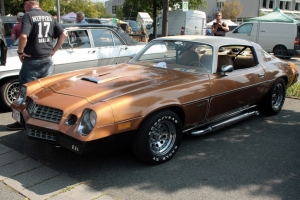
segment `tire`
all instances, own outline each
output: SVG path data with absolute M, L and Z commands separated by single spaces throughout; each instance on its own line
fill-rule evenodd
M 164 110 L 153 114 L 146 119 L 139 127 L 131 146 L 133 152 L 139 159 L 148 164 L 160 164 L 165 162 L 171 159 L 177 151 L 181 141 L 182 135 L 182 126 L 180 118 L 172 111 L 168 110 Z
M 286 82 L 281 78 L 280 78 L 275 81 L 270 90 L 265 97 L 260 106 L 261 110 L 261 112 L 267 115 L 274 115 L 278 113 L 279 113 L 282 108 L 283 107 L 286 95 Z
M 286 47 L 282 45 L 279 45 L 275 46 L 273 50 L 274 56 L 281 58 L 289 57 L 288 56 L 288 55 Z
M 0 89 L 1 92 L 0 97 L 0 107 L 6 111 L 11 111 L 10 104 L 17 98 L 19 91 L 19 82 L 18 78 L 11 78 L 9 79 L 5 79 L 7 80 L 3 81 Z

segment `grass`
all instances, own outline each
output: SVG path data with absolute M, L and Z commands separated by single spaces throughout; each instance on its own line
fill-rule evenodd
M 287 89 L 287 97 L 300 98 L 300 82 L 298 82 L 294 84 Z

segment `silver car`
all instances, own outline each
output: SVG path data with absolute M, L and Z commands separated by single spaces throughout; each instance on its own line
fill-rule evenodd
M 135 54 L 147 44 L 145 43 L 138 42 L 134 40 L 120 28 L 114 26 L 97 24 L 62 24 L 63 28 L 67 31 L 68 36 L 61 48 L 53 57 L 53 74 L 80 69 L 127 62 Z M 18 75 L 21 67 L 21 63 L 17 54 L 17 46 L 12 46 L 8 51 L 6 66 L 0 66 L 0 106 L 5 110 L 10 111 L 10 104 L 16 99 L 19 89 Z

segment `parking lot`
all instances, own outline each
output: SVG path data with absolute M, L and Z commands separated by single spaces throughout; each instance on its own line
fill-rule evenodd
M 173 159 L 164 164 L 156 166 L 145 165 L 135 158 L 129 149 L 112 147 L 106 150 L 81 156 L 75 154 L 65 149 L 45 144 L 38 143 L 26 139 L 26 134 L 22 131 L 6 132 L 5 125 L 12 122 L 11 113 L 1 112 L 0 117 L 0 143 L 15 150 L 23 155 L 41 163 L 60 173 L 80 182 L 84 182 L 96 191 L 101 192 L 115 199 L 242 199 L 298 199 L 300 195 L 299 187 L 300 183 L 300 129 L 300 100 L 294 99 L 287 99 L 283 109 L 278 115 L 270 117 L 260 116 L 251 118 L 222 130 L 200 137 L 194 137 L 184 136 L 181 147 Z M 53 187 L 46 190 L 38 190 L 28 187 L 29 191 L 42 195 L 53 192 Z M 0 177 L 5 175 L 0 171 Z M 10 178 L 14 181 L 14 175 Z

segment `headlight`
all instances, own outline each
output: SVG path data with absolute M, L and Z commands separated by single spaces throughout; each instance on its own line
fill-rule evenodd
M 26 97 L 27 89 L 25 86 L 22 86 L 19 92 L 19 95 L 17 101 L 15 102 L 19 105 L 23 102 Z
M 84 110 L 82 118 L 80 124 L 78 128 L 78 132 L 82 135 L 88 135 L 92 130 L 96 124 L 96 119 L 97 117 L 95 111 L 87 109 L 85 110 Z

